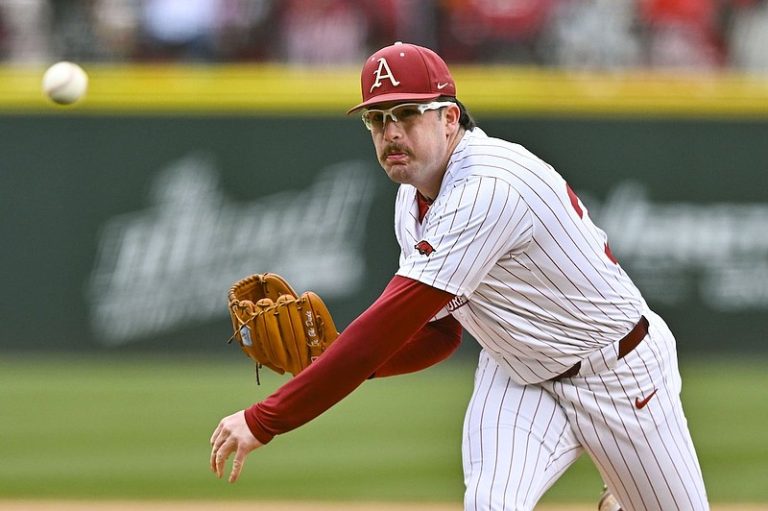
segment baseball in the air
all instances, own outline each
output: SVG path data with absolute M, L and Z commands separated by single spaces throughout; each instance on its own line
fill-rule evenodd
M 85 95 L 88 84 L 88 77 L 84 70 L 78 65 L 74 63 L 65 61 L 61 61 L 48 68 L 44 74 L 42 82 L 42 87 L 45 94 L 53 101 L 58 104 L 65 105 L 73 104 L 78 101 Z

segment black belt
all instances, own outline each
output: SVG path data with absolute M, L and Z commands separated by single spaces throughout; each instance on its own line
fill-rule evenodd
M 620 340 L 618 344 L 618 355 L 617 359 L 621 359 L 634 350 L 647 335 L 649 324 L 648 320 L 643 315 L 631 331 Z M 577 375 L 580 370 L 582 364 L 580 360 L 573 366 L 562 373 L 550 379 L 549 381 L 558 381 L 565 378 L 569 378 Z

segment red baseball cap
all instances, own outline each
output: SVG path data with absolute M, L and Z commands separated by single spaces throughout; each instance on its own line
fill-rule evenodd
M 371 105 L 391 101 L 419 101 L 436 99 L 441 96 L 456 97 L 456 85 L 444 60 L 430 49 L 407 43 L 397 42 L 392 45 L 379 50 L 367 59 L 361 73 L 361 86 L 363 102 L 348 110 L 347 114 Z

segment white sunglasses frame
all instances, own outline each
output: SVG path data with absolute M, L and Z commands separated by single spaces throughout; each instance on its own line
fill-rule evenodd
M 426 103 L 402 103 L 394 106 L 388 109 L 366 109 L 362 114 L 362 122 L 369 131 L 373 131 L 373 125 L 366 117 L 369 112 L 378 112 L 383 115 L 382 122 L 382 128 L 386 126 L 387 116 L 391 118 L 393 122 L 397 123 L 399 122 L 397 118 L 394 114 L 394 110 L 404 107 L 416 107 L 420 114 L 422 115 L 427 111 L 441 109 L 456 104 L 455 102 L 447 101 L 434 101 Z

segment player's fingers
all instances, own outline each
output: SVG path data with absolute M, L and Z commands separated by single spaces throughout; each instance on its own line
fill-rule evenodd
M 215 460 L 216 454 L 224 439 L 223 430 L 223 419 L 217 427 L 210 439 L 211 448 L 210 463 L 210 467 L 213 472 L 216 472 L 215 464 Z
M 215 471 L 216 475 L 219 479 L 222 478 L 224 471 L 224 466 L 226 462 L 226 457 L 220 453 L 217 453 L 215 460 Z
M 225 444 L 229 439 L 230 437 L 226 429 L 222 428 L 218 435 L 214 440 L 212 447 L 211 454 L 210 463 L 212 471 L 216 473 L 221 478 L 221 471 L 218 466 L 225 461 L 230 452 L 225 449 Z
M 231 471 L 229 478 L 229 483 L 235 483 L 238 479 L 243 468 L 248 451 L 241 446 L 240 446 L 237 451 L 234 458 Z
M 213 447 L 211 452 L 210 459 L 210 468 L 212 472 L 216 473 L 217 471 L 216 466 L 216 462 L 217 450 Z
M 213 472 L 217 474 L 217 457 L 219 456 L 219 452 L 221 447 L 221 443 L 220 442 L 215 445 L 211 448 L 210 463 L 210 467 Z
M 222 421 L 221 420 L 212 434 L 210 439 L 209 442 L 213 446 L 216 439 L 219 435 L 222 429 Z
M 231 442 L 225 442 L 216 452 L 214 456 L 215 472 L 218 478 L 222 477 L 224 473 L 224 468 L 226 461 L 233 450 L 234 452 L 234 447 L 232 447 Z
M 230 438 L 230 430 L 222 430 L 218 436 L 214 441 L 212 447 L 214 451 L 218 451 L 223 444 Z

